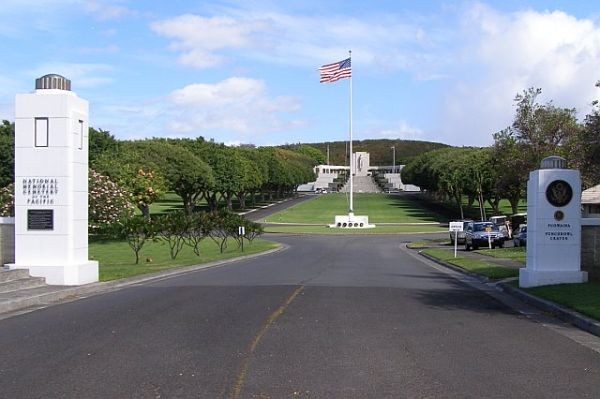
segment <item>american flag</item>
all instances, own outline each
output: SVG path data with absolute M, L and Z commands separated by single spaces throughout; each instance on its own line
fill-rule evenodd
M 329 83 L 334 82 L 341 79 L 351 77 L 351 58 L 346 59 L 338 62 L 324 65 L 319 68 L 320 74 L 320 83 Z

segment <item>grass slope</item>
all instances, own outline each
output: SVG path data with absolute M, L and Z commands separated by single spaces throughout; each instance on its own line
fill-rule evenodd
M 437 223 L 437 215 L 425 209 L 417 202 L 407 196 L 399 195 L 375 194 L 354 194 L 354 214 L 359 215 L 368 215 L 370 223 Z M 334 216 L 348 214 L 348 197 L 342 193 L 333 193 L 317 197 L 313 200 L 303 202 L 266 218 L 266 222 L 277 223 L 293 223 L 326 225 L 334 222 Z

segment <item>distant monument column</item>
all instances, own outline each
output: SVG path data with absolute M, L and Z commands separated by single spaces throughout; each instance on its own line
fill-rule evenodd
M 70 91 L 71 81 L 59 75 L 46 75 L 36 80 L 36 90 L 32 93 L 16 95 L 15 117 L 15 263 L 8 266 L 12 269 L 29 269 L 30 275 L 45 277 L 48 284 L 61 285 L 78 285 L 98 281 L 98 261 L 88 261 L 88 102 Z
M 567 283 L 581 283 L 587 281 L 587 273 L 582 271 L 580 266 L 581 250 L 581 183 L 579 171 L 566 169 L 566 161 L 560 157 L 553 156 L 544 159 L 540 169 L 530 173 L 527 188 L 527 246 L 526 267 L 520 270 L 519 283 L 520 287 L 528 287 Z

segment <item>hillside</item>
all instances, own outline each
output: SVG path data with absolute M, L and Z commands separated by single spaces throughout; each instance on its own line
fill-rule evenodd
M 370 140 L 353 141 L 353 152 L 366 152 L 370 153 L 370 163 L 375 166 L 384 165 L 391 165 L 393 156 L 391 147 L 395 145 L 396 159 L 396 164 L 404 164 L 413 157 L 422 153 L 441 148 L 450 147 L 445 144 L 425 141 L 403 140 L 376 139 L 368 139 Z M 330 164 L 344 165 L 347 142 L 341 141 L 336 142 L 308 143 L 307 144 L 318 149 L 326 155 L 328 144 L 330 149 Z

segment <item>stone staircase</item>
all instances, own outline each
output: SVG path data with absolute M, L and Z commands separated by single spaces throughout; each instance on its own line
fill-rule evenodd
M 46 286 L 44 277 L 31 277 L 27 269 L 17 269 L 15 270 L 0 270 L 0 295 L 2 294 L 34 288 L 42 287 Z
M 353 188 L 354 193 L 381 193 L 382 191 L 380 187 L 376 184 L 371 176 L 354 176 L 354 190 Z M 349 185 L 349 181 L 347 181 L 340 191 L 343 192 L 349 192 L 350 189 Z
M 28 270 L 24 269 L 8 270 L 4 268 L 0 268 L 0 314 L 27 307 L 38 306 L 46 303 L 49 298 L 49 294 L 54 294 L 58 288 L 57 286 L 48 286 L 45 282 L 45 278 L 41 277 L 31 277 Z

